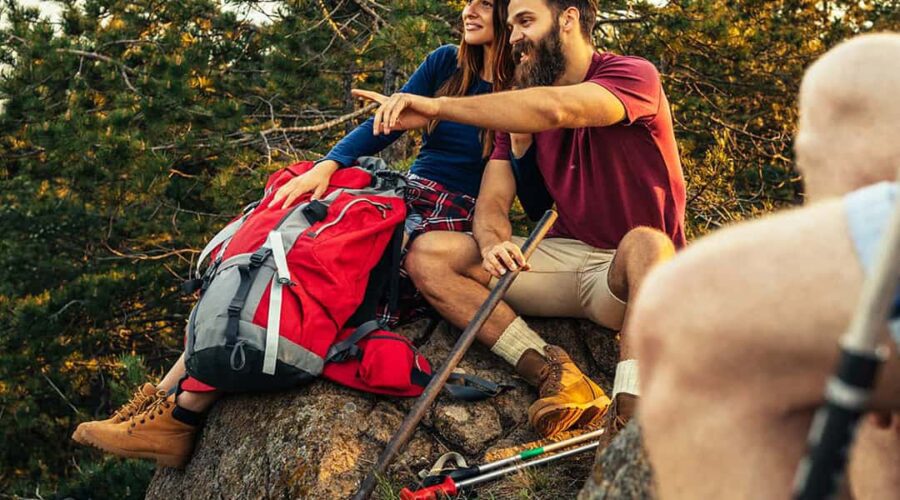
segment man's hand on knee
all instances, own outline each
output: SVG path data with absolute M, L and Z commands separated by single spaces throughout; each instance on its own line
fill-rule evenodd
M 481 253 L 483 259 L 482 266 L 485 270 L 493 276 L 498 278 L 510 271 L 515 271 L 519 270 L 526 271 L 530 269 L 520 248 L 514 243 L 510 241 L 505 241 L 483 249 Z

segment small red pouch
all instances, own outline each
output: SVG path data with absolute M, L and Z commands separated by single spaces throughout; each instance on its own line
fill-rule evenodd
M 329 356 L 330 361 L 326 363 L 322 376 L 337 383 L 366 392 L 396 396 L 411 397 L 419 396 L 430 379 L 431 367 L 427 360 L 418 352 L 410 341 L 401 335 L 383 330 L 375 330 L 370 333 L 337 356 Z M 347 339 L 354 330 L 344 331 L 339 338 Z

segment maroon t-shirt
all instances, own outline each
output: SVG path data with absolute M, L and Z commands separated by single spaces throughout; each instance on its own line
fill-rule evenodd
M 533 134 L 537 163 L 549 193 L 556 203 L 560 217 L 549 235 L 577 239 L 598 248 L 615 249 L 628 231 L 638 226 L 649 226 L 665 232 L 679 248 L 685 244 L 684 227 L 685 191 L 684 180 L 674 134 L 670 110 L 656 68 L 646 59 L 595 52 L 585 80 L 602 86 L 621 100 L 626 111 L 626 120 L 613 126 L 552 130 Z M 491 159 L 510 160 L 509 134 L 497 133 Z

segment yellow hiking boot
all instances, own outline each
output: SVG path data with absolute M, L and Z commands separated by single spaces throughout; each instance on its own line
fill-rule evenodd
M 172 415 L 175 408 L 175 395 L 156 399 L 142 412 L 134 415 L 127 420 L 117 423 L 110 423 L 97 422 L 84 428 L 80 436 L 83 442 L 107 452 L 121 457 L 154 459 L 160 465 L 178 468 L 182 468 L 190 458 L 198 426 L 189 425 L 178 420 Z
M 587 427 L 599 424 L 610 404 L 610 400 L 599 386 L 581 372 L 564 350 L 560 347 L 547 345 L 543 357 L 533 349 L 527 350 L 517 364 L 517 371 L 539 388 L 539 399 L 528 408 L 529 423 L 541 436 L 548 437 L 571 428 Z
M 150 383 L 146 383 L 139 388 L 128 402 L 117 410 L 114 413 L 110 418 L 99 421 L 84 422 L 78 425 L 72 436 L 73 440 L 81 444 L 87 444 L 82 440 L 81 435 L 85 428 L 93 425 L 102 424 L 114 424 L 126 421 L 136 414 L 140 413 L 157 399 L 165 397 L 164 391 L 158 391 L 155 385 Z

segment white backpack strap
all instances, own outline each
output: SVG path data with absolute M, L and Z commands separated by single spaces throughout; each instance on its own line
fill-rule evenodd
M 282 306 L 282 300 L 283 288 L 276 273 L 273 277 L 271 283 L 267 327 L 264 357 L 262 372 L 269 375 L 275 375 L 278 350 L 278 344 L 280 333 L 280 321 Z
M 201 253 L 196 265 L 195 277 L 201 277 L 201 268 L 203 263 L 215 248 L 223 244 L 232 238 L 236 233 L 246 218 L 246 216 L 243 216 L 233 221 L 217 233 L 213 238 L 206 246 Z
M 276 270 L 271 283 L 265 348 L 262 372 L 266 374 L 275 375 L 280 334 L 280 320 L 282 307 L 283 285 L 291 283 L 290 273 L 287 265 L 283 239 L 280 231 L 270 231 L 265 245 L 272 250 L 272 256 L 276 266 Z
M 282 235 L 280 231 L 275 230 L 269 233 L 266 245 L 271 248 L 273 257 L 276 267 L 278 277 L 278 281 L 282 284 L 289 284 L 291 280 L 290 272 L 286 261 L 286 257 Z

